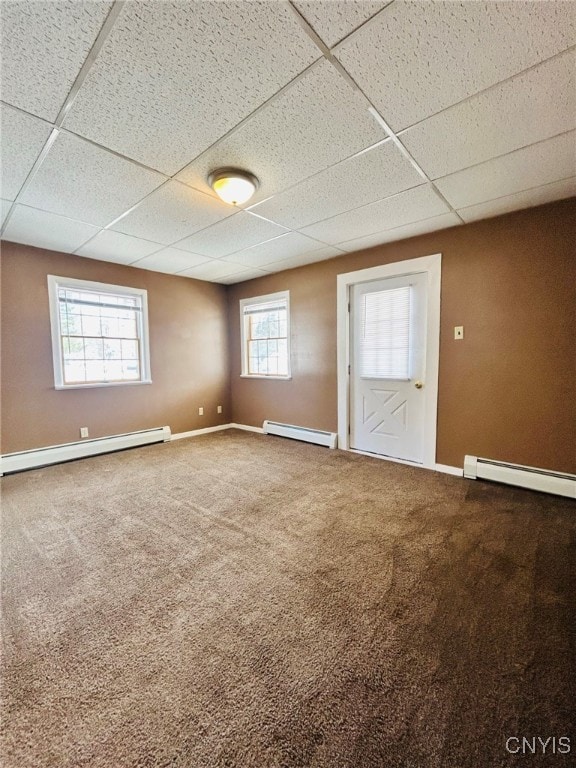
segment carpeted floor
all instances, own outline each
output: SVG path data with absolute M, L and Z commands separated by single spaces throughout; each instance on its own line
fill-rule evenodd
M 477 768 L 575 765 L 576 507 L 568 500 L 440 474 L 286 440 L 232 430 L 5 477 L 3 485 L 4 768 L 127 768 Z M 507 738 L 571 738 L 571 753 L 521 754 L 506 752 Z

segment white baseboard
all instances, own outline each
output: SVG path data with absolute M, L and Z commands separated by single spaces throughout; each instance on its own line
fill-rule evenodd
M 348 449 L 350 452 L 390 462 L 439 472 L 456 476 L 463 477 L 464 472 L 462 468 L 455 467 L 448 465 L 440 464 L 436 463 L 432 466 L 428 466 L 414 462 L 371 453 L 354 449 Z
M 246 431 L 254 432 L 260 434 L 265 434 L 263 428 L 240 424 L 235 423 L 231 423 L 227 426 L 230 428 L 238 429 Z
M 434 470 L 440 472 L 456 476 L 463 477 L 464 473 L 463 469 L 458 467 L 454 467 L 449 465 L 439 464 L 434 464 Z
M 196 436 L 229 429 L 236 425 L 226 424 L 211 427 L 194 430 L 180 433 L 172 434 L 171 440 L 177 440 Z
M 197 436 L 230 429 L 238 429 L 257 433 L 264 434 L 264 430 L 262 428 L 233 423 L 229 423 L 211 427 L 198 429 L 180 433 L 172 434 L 171 440 L 175 440 Z

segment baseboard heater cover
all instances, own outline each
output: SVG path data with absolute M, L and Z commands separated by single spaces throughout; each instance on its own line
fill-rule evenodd
M 91 456 L 159 442 L 165 442 L 171 440 L 171 432 L 168 426 L 150 429 L 99 438 L 82 440 L 76 442 L 2 455 L 0 465 L 0 475 L 31 469 Z
M 576 475 L 569 474 L 502 462 L 466 455 L 464 463 L 464 477 L 471 479 L 485 479 L 576 499 Z
M 319 430 L 265 420 L 263 424 L 263 429 L 264 433 L 298 440 L 312 443 L 328 447 L 332 449 L 337 448 L 337 434 L 331 432 Z

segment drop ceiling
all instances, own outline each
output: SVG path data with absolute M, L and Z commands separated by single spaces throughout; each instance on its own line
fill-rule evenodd
M 576 2 L 435 2 L 346 0 L 194 1 L 11 0 L 1 3 L 2 235 L 4 239 L 136 267 L 222 283 L 233 283 L 400 239 L 576 195 Z M 211 170 L 231 165 L 252 171 L 261 181 L 256 194 L 241 210 L 219 201 L 206 181 Z

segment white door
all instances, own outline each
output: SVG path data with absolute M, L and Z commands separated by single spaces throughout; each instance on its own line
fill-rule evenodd
M 350 380 L 350 448 L 419 463 L 423 463 L 424 453 L 425 416 L 424 378 L 426 361 L 427 276 L 424 272 L 352 285 L 350 293 L 350 331 L 351 335 Z

